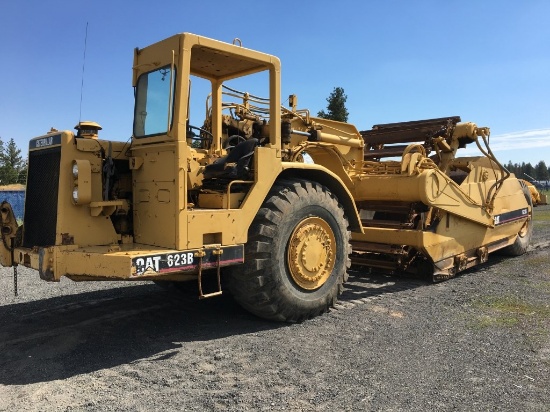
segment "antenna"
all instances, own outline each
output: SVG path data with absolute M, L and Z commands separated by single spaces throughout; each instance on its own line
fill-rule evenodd
M 87 43 L 88 23 L 87 21 L 86 26 L 85 34 L 84 49 L 83 61 L 82 70 L 81 89 L 80 93 L 80 97 L 79 118 L 79 124 L 81 121 L 81 113 L 82 109 L 83 91 L 84 79 L 85 65 L 86 55 Z

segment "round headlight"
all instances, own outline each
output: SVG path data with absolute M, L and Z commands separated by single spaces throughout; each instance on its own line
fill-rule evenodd
M 72 195 L 73 201 L 74 203 L 78 203 L 78 187 L 74 187 L 73 190 Z
M 75 161 L 72 166 L 72 172 L 73 176 L 75 179 L 78 178 L 78 165 Z

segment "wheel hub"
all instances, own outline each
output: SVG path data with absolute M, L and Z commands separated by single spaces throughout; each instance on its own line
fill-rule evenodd
M 334 266 L 336 254 L 336 241 L 332 230 L 326 221 L 318 217 L 310 217 L 300 222 L 293 232 L 290 238 L 288 250 L 288 260 L 290 272 L 293 280 L 301 287 L 308 290 L 314 290 L 322 286 L 330 276 Z

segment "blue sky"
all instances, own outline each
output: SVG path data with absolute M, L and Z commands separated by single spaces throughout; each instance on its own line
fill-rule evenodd
M 496 155 L 503 162 L 550 162 L 550 0 L 501 1 L 421 1 L 270 1 L 141 1 L 59 1 L 0 0 L 0 136 L 5 142 L 13 137 L 24 153 L 30 138 L 43 134 L 53 126 L 59 129 L 72 129 L 79 120 L 85 28 L 88 21 L 88 33 L 82 109 L 82 120 L 95 120 L 103 126 L 102 138 L 125 141 L 131 136 L 133 105 L 131 70 L 134 47 L 143 47 L 179 32 L 187 31 L 230 42 L 236 37 L 242 40 L 243 46 L 276 55 L 282 60 L 282 101 L 291 93 L 298 94 L 299 108 L 309 108 L 313 113 L 326 108 L 326 99 L 335 86 L 343 87 L 348 97 L 349 120 L 360 130 L 369 129 L 373 124 L 458 115 L 481 126 L 491 126 L 491 141 Z

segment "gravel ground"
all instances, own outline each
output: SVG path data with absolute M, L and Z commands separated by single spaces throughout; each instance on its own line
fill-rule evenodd
M 440 284 L 353 271 L 339 306 L 327 314 L 301 324 L 287 325 L 264 321 L 245 312 L 228 296 L 199 301 L 196 297 L 161 289 L 153 284 L 77 283 L 65 280 L 57 284 L 41 282 L 36 272 L 19 268 L 20 295 L 14 298 L 11 269 L 0 270 L 0 410 L 9 411 L 230 410 L 234 411 L 469 410 L 550 411 L 550 206 L 535 208 L 535 232 L 530 251 L 522 257 L 507 259 L 492 255 L 489 263 Z

